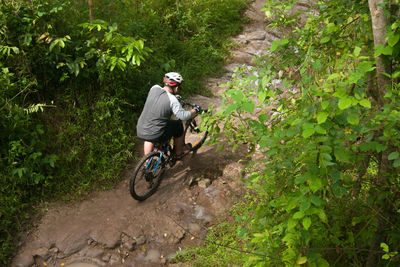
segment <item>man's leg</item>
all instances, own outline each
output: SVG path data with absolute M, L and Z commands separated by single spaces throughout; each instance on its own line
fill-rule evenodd
M 182 121 L 178 120 L 170 120 L 167 125 L 166 130 L 167 136 L 172 136 L 174 140 L 174 144 L 175 154 L 179 156 L 179 155 L 183 155 L 181 154 L 188 151 L 188 150 L 185 146 L 184 131 Z
M 182 137 L 174 137 L 174 143 L 175 151 L 176 155 L 181 155 L 183 151 L 184 141 L 184 135 L 180 136 Z
M 152 142 L 146 141 L 144 143 L 144 155 L 146 155 L 151 152 L 153 151 L 154 145 Z
M 178 158 L 189 152 L 190 152 L 190 150 L 191 144 L 188 143 L 187 145 L 185 142 L 184 135 L 182 135 L 182 136 L 174 138 L 174 142 L 175 152 L 178 157 Z

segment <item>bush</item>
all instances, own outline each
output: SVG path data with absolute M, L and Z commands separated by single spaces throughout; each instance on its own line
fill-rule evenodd
M 160 1 L 148 0 L 113 1 L 95 1 L 95 20 L 88 23 L 88 8 L 85 1 L 53 1 L 35 0 L 27 2 L 6 0 L 0 6 L 0 187 L 0 218 L 0 240 L 1 244 L 0 263 L 7 264 L 12 256 L 16 239 L 14 233 L 22 231 L 35 202 L 50 200 L 56 197 L 84 193 L 94 188 L 104 188 L 119 180 L 119 174 L 132 156 L 136 121 L 150 87 L 161 80 L 164 73 L 172 70 L 181 72 L 185 78 L 186 94 L 201 91 L 205 77 L 213 73 L 221 72 L 220 67 L 227 55 L 226 41 L 216 40 L 215 35 L 222 39 L 237 32 L 243 22 L 240 15 L 247 1 L 243 0 Z

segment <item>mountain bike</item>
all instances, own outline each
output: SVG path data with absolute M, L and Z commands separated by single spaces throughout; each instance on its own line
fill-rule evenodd
M 130 179 L 130 193 L 133 198 L 137 200 L 142 201 L 146 199 L 156 192 L 157 189 L 160 184 L 162 177 L 167 167 L 173 167 L 177 160 L 174 148 L 171 144 L 171 139 L 163 143 L 154 143 L 154 150 L 141 158 L 141 159 L 137 164 L 135 169 Z M 209 131 L 201 132 L 199 128 L 200 117 L 196 116 L 184 122 L 184 143 L 189 142 L 191 143 L 190 152 L 195 154 L 205 141 Z M 192 108 L 197 105 L 186 102 L 179 97 L 178 99 L 184 108 Z M 208 112 L 208 110 L 202 110 L 198 113 Z M 185 156 L 189 154 L 188 152 Z

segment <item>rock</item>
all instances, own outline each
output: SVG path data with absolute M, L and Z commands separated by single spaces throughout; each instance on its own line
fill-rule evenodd
M 206 188 L 211 185 L 211 180 L 209 179 L 203 179 L 198 182 L 198 186 L 202 188 Z
M 190 232 L 200 232 L 201 230 L 201 228 L 198 224 L 194 223 L 189 223 L 189 228 Z
M 233 55 L 233 60 L 238 63 L 243 64 L 250 64 L 252 61 L 252 55 L 246 52 L 239 51 L 235 51 L 231 54 Z
M 59 249 L 56 247 L 52 247 L 54 248 L 49 249 L 49 252 L 53 254 L 55 254 L 59 252 Z
M 129 251 L 133 251 L 135 249 L 137 242 L 137 241 L 130 237 L 126 235 L 125 234 L 122 238 L 122 247 L 128 250 Z
M 64 250 L 64 255 L 68 256 L 73 254 L 81 250 L 86 247 L 87 244 L 85 240 L 80 240 L 80 242 L 75 242 L 77 243 L 72 244 Z
M 173 210 L 175 214 L 180 215 L 184 214 L 184 209 L 181 207 L 177 207 L 173 208 Z
M 49 254 L 49 250 L 46 248 L 43 247 L 38 249 L 33 253 L 34 258 L 35 257 L 39 257 L 43 259 L 43 260 L 47 260 L 50 256 Z
M 251 40 L 264 40 L 266 37 L 266 32 L 264 31 L 254 31 L 252 32 L 251 32 L 246 35 L 246 39 Z
M 102 261 L 107 262 L 111 261 L 110 260 L 111 255 L 108 253 L 106 254 L 104 254 L 102 258 L 101 257 Z
M 109 260 L 109 264 L 112 265 L 118 263 L 122 262 L 121 261 L 121 259 L 118 255 L 112 254 Z
M 155 263 L 159 262 L 160 258 L 161 255 L 159 251 L 154 249 L 152 249 L 148 251 L 147 254 L 144 259 L 146 260 L 144 261 L 147 261 Z
M 178 238 L 178 243 L 184 238 L 186 233 L 184 231 L 180 230 L 178 230 L 176 234 L 177 240 Z
M 136 244 L 139 246 L 145 244 L 146 242 L 147 241 L 145 236 L 143 235 L 142 235 L 136 238 Z
M 100 232 L 95 232 L 91 234 L 91 238 L 98 243 L 99 243 L 103 244 L 106 248 L 114 249 L 115 248 L 120 244 L 121 240 L 121 234 L 118 230 L 114 229 L 109 229 L 109 230 L 99 233 Z
M 85 256 L 93 258 L 99 258 L 103 256 L 104 254 L 104 250 L 100 248 L 89 248 L 85 254 Z
M 31 252 L 30 254 L 28 250 L 27 252 L 24 253 L 19 255 L 20 256 L 16 257 L 11 265 L 13 267 L 27 267 L 31 266 L 35 263 L 34 259 Z

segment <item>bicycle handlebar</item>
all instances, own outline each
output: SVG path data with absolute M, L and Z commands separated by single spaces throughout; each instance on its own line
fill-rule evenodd
M 183 99 L 180 95 L 176 95 L 176 97 L 183 107 L 184 106 L 190 106 L 191 108 L 198 107 L 196 106 L 200 107 L 200 109 L 199 113 L 208 112 L 208 109 L 203 109 L 199 106 L 195 104 L 187 102 L 184 100 Z

